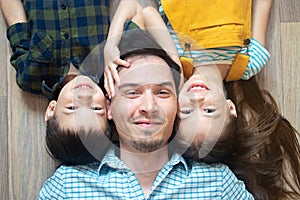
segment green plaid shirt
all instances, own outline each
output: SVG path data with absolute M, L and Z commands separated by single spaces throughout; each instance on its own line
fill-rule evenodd
M 28 23 L 18 23 L 8 27 L 7 34 L 12 50 L 11 63 L 16 71 L 17 84 L 24 90 L 32 93 L 39 94 L 43 93 L 48 99 L 52 99 L 52 94 L 55 87 L 60 84 L 69 71 L 70 62 L 77 68 L 79 68 L 87 54 L 98 44 L 106 39 L 110 21 L 109 16 L 109 0 L 60 0 L 56 1 L 50 0 L 24 0 L 23 3 L 28 19 Z

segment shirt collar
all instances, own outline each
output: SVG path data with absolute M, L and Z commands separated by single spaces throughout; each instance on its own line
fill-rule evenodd
M 109 149 L 105 156 L 102 160 L 98 169 L 98 175 L 102 174 L 101 173 L 101 171 L 105 166 L 118 170 L 124 170 L 128 171 L 130 170 L 126 165 L 116 154 L 116 150 L 113 146 L 111 149 Z M 174 166 L 182 164 L 183 165 L 186 172 L 186 174 L 187 176 L 190 170 L 187 163 L 184 158 L 180 155 L 176 153 L 174 153 L 171 158 L 166 164 L 165 166 L 167 166 L 171 168 L 175 167 Z
M 102 160 L 98 169 L 98 174 L 100 175 L 101 169 L 105 167 L 103 166 L 109 166 L 107 167 L 113 168 L 117 170 L 129 170 L 128 168 L 122 160 L 117 156 L 115 150 L 117 150 L 113 147 L 109 149 L 105 156 Z
M 55 84 L 52 88 L 47 85 L 45 81 L 42 82 L 42 84 L 41 89 L 44 96 L 50 101 L 55 99 L 62 87 L 63 77 L 59 82 Z
M 169 162 L 166 164 L 168 164 L 172 167 L 176 166 L 177 165 L 181 165 L 179 164 L 183 165 L 186 173 L 186 175 L 188 175 L 190 170 L 189 166 L 186 161 L 180 154 L 176 153 L 174 153 L 171 158 Z

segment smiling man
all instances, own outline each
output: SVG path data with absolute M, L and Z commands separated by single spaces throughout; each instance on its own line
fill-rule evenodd
M 77 166 L 61 166 L 41 189 L 39 199 L 98 199 L 102 198 L 109 199 L 253 199 L 252 195 L 247 192 L 243 183 L 236 178 L 229 168 L 221 164 L 210 165 L 185 159 L 180 155 L 169 151 L 168 144 L 173 136 L 173 128 L 177 110 L 177 90 L 180 79 L 180 67 L 169 57 L 167 53 L 154 43 L 145 32 L 137 30 L 124 36 L 130 42 L 120 43 L 128 45 L 129 52 L 124 52 L 121 48 L 121 57 L 131 64 L 129 68 L 119 66 L 119 73 L 122 85 L 116 87 L 116 94 L 108 108 L 108 117 L 114 121 L 119 137 L 119 146 L 108 151 L 106 155 L 100 163 L 93 163 Z
M 177 99 L 175 85 L 171 72 L 167 63 L 162 58 L 151 55 L 147 55 L 143 56 L 134 56 L 126 60 L 131 64 L 131 68 L 122 68 L 119 73 L 120 77 L 122 77 L 122 85 L 117 90 L 116 97 L 112 99 L 112 101 L 109 112 L 109 118 L 114 120 L 119 137 L 121 150 L 125 150 L 135 152 L 152 152 L 163 146 L 167 145 L 168 140 L 171 135 L 176 114 L 177 108 Z
M 151 190 L 152 184 L 158 172 L 169 159 L 167 147 L 168 141 L 172 134 L 173 126 L 177 111 L 177 99 L 175 82 L 168 64 L 160 57 L 152 55 L 134 55 L 125 60 L 131 64 L 131 68 L 122 68 L 119 73 L 122 83 L 120 87 L 116 89 L 116 95 L 113 99 L 108 113 L 109 119 L 113 119 L 119 136 L 120 146 L 120 158 L 135 174 L 143 189 L 145 196 L 148 196 Z M 138 162 L 132 162 L 137 159 L 141 161 Z M 152 50 L 158 52 L 157 50 Z

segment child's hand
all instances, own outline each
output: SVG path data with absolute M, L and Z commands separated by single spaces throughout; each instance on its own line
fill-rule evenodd
M 117 46 L 107 44 L 104 49 L 105 68 L 104 71 L 104 86 L 110 99 L 115 96 L 115 82 L 120 87 L 121 83 L 117 69 L 118 66 L 120 65 L 125 67 L 129 67 L 130 65 L 129 63 L 125 61 L 120 59 L 120 52 Z

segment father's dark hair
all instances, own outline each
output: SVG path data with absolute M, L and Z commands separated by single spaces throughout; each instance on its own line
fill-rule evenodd
M 157 56 L 164 60 L 168 65 L 170 68 L 173 75 L 174 80 L 177 93 L 178 93 L 178 89 L 180 82 L 180 78 L 181 70 L 179 65 L 175 62 L 173 60 L 167 53 L 166 51 L 162 49 L 160 45 L 155 41 L 149 33 L 140 29 L 136 28 L 137 29 L 130 30 L 123 33 L 122 38 L 119 44 L 120 56 L 121 54 L 120 58 L 123 59 L 130 57 L 144 55 L 150 55 Z

